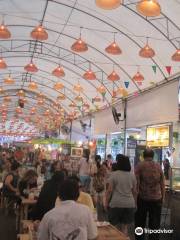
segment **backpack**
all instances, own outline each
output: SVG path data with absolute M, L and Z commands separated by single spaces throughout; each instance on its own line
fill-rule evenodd
M 105 190 L 104 178 L 103 177 L 95 176 L 93 180 L 93 187 L 97 193 L 99 193 Z

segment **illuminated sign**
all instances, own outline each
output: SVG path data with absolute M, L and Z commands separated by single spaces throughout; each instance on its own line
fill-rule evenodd
M 148 127 L 147 130 L 147 146 L 154 147 L 165 147 L 169 146 L 169 126 L 160 126 L 156 127 Z

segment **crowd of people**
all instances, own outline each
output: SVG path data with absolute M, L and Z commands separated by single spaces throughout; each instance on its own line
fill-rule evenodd
M 20 148 L 13 152 L 8 149 L 2 149 L 0 157 L 0 162 L 1 176 L 3 184 L 1 191 L 2 196 L 6 198 L 8 203 L 12 208 L 20 206 L 22 198 L 32 197 L 31 195 L 37 199 L 37 203 L 34 207 L 29 209 L 29 218 L 36 222 L 40 221 L 38 236 L 39 240 L 77 239 L 81 240 L 90 239 L 96 239 L 98 234 L 95 221 L 108 221 L 119 229 L 128 237 L 128 227 L 134 223 L 136 227 L 145 227 L 147 223 L 150 229 L 160 229 L 161 210 L 165 195 L 164 175 L 159 164 L 153 161 L 154 153 L 151 149 L 144 150 L 144 161 L 140 162 L 133 171 L 128 157 L 122 154 L 116 155 L 116 161 L 112 162 L 112 158 L 109 154 L 106 161 L 102 161 L 101 157 L 97 154 L 92 162 L 89 149 L 84 149 L 82 158 L 79 163 L 78 173 L 72 175 L 64 167 L 61 160 L 49 162 L 43 158 L 30 160 L 31 164 L 27 169 L 22 170 L 24 154 Z M 136 239 L 145 239 L 143 234 L 139 236 L 136 234 Z M 158 239 L 158 236 L 151 234 L 150 239 Z M 37 196 L 33 192 L 39 188 Z

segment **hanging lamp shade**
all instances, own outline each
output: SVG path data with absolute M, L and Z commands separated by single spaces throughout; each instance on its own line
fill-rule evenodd
M 76 107 L 76 104 L 73 102 L 72 101 L 69 105 L 69 107 L 74 108 Z
M 88 50 L 88 46 L 87 45 L 81 38 L 81 37 L 73 43 L 71 47 L 71 51 L 72 50 L 76 52 L 86 52 Z
M 38 105 L 42 106 L 44 104 L 44 100 L 43 99 L 39 99 L 37 103 Z
M 0 94 L 3 94 L 4 92 L 4 91 L 3 87 L 0 87 Z
M 30 90 L 34 90 L 38 89 L 38 85 L 34 82 L 30 82 L 28 86 L 28 87 Z
M 111 10 L 117 8 L 121 5 L 122 1 L 120 0 L 96 0 L 96 5 L 101 8 L 107 10 Z
M 15 82 L 16 81 L 12 78 L 11 77 L 10 75 L 9 77 L 4 79 L 4 83 L 10 85 L 14 84 Z
M 109 74 L 107 78 L 108 80 L 113 82 L 116 81 L 120 80 L 120 76 L 113 70 L 113 71 L 110 75 Z
M 133 77 L 132 80 L 136 82 L 142 82 L 144 80 L 144 76 L 138 71 L 137 72 Z
M 45 97 L 43 93 L 41 92 L 39 92 L 39 94 L 37 96 L 38 99 L 43 99 Z
M 107 47 L 105 49 L 106 52 L 113 55 L 119 55 L 123 52 L 122 51 L 115 41 L 112 43 Z
M 83 102 L 83 99 L 81 95 L 79 95 L 75 97 L 75 101 L 82 102 Z
M 65 100 L 66 98 L 65 94 L 62 93 L 61 92 L 57 98 L 57 101 L 61 100 Z
M 26 96 L 25 95 L 25 93 L 22 89 L 17 92 L 17 96 L 22 97 Z
M 173 54 L 172 59 L 173 61 L 180 62 L 180 49 L 177 49 L 175 53 Z
M 63 70 L 62 66 L 59 65 L 59 66 L 55 68 L 52 72 L 52 76 L 53 75 L 60 78 L 60 77 L 64 77 L 65 75 L 64 68 Z
M 18 106 L 16 109 L 16 113 L 18 114 L 22 114 L 22 110 L 21 107 Z
M 96 76 L 94 72 L 90 69 L 84 73 L 83 78 L 86 80 L 96 80 Z
M 144 58 L 151 58 L 155 56 L 155 51 L 147 44 L 146 43 L 145 47 L 142 48 L 139 52 L 139 56 L 143 57 Z
M 6 69 L 7 67 L 7 65 L 4 59 L 2 58 L 0 58 L 0 69 Z
M 36 66 L 32 61 L 31 59 L 31 62 L 24 67 L 24 71 L 25 70 L 28 72 L 32 72 L 33 73 L 38 72 L 38 68 Z
M 102 84 L 101 86 L 97 88 L 97 91 L 101 94 L 105 94 L 106 93 L 106 89 Z
M 36 26 L 33 30 L 32 29 L 31 36 L 33 39 L 41 41 L 49 39 L 48 38 L 48 34 L 42 25 L 38 25 L 40 26 Z
M 73 90 L 79 92 L 83 92 L 83 88 L 79 83 L 75 85 L 74 84 Z
M 60 82 L 56 82 L 58 83 L 55 83 L 53 87 L 55 91 L 56 89 L 57 91 L 63 89 L 64 87 L 64 85 Z
M 141 0 L 141 1 L 137 3 L 136 7 L 138 12 L 143 15 L 147 17 L 155 17 L 160 15 L 161 11 L 161 7 L 157 0 Z
M 11 36 L 11 34 L 7 27 L 3 24 L 5 23 L 2 23 L 0 26 L 0 39 L 9 39 Z
M 7 103 L 11 102 L 11 97 L 9 96 L 5 96 L 3 99 L 3 101 Z

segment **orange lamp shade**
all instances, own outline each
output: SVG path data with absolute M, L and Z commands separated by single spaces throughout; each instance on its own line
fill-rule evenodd
M 59 65 L 59 66 L 52 71 L 52 75 L 53 75 L 60 78 L 60 77 L 64 77 L 65 75 L 64 69 Z
M 119 55 L 123 52 L 122 51 L 115 41 L 112 43 L 107 47 L 105 49 L 106 52 L 113 55 Z
M 107 78 L 108 80 L 113 82 L 116 81 L 120 80 L 120 76 L 113 70 L 113 71 L 110 75 L 109 74 Z
M 3 94 L 4 92 L 4 90 L 1 86 L 0 88 L 0 94 Z
M 120 6 L 122 2 L 121 0 L 96 0 L 96 5 L 101 8 L 107 10 L 111 10 L 116 8 Z
M 30 90 L 34 90 L 38 89 L 38 85 L 34 82 L 30 82 L 28 86 L 28 87 Z
M 53 88 L 58 91 L 59 90 L 63 89 L 64 87 L 64 85 L 62 83 L 58 82 L 56 83 L 55 83 Z
M 37 103 L 37 104 L 41 106 L 42 105 L 44 104 L 44 100 L 43 99 L 39 99 Z
M 143 57 L 144 58 L 151 58 L 155 56 L 155 52 L 147 43 L 146 46 L 142 48 L 139 52 L 139 56 Z
M 31 62 L 24 67 L 24 70 L 28 71 L 26 72 L 30 72 L 34 73 L 38 72 L 38 69 L 35 64 L 31 61 Z
M 9 77 L 4 79 L 4 83 L 7 84 L 9 84 L 10 85 L 15 83 L 15 80 L 13 79 L 9 76 Z
M 102 84 L 101 86 L 97 88 L 97 91 L 102 94 L 105 94 L 106 93 L 106 89 Z
M 57 102 L 59 100 L 65 100 L 66 98 L 65 94 L 61 93 L 57 98 Z
M 136 82 L 142 82 L 144 80 L 144 76 L 138 71 L 137 72 L 133 77 L 132 80 Z
M 22 109 L 18 106 L 16 109 L 16 113 L 18 114 L 22 114 Z
M 180 49 L 177 49 L 175 53 L 173 54 L 172 59 L 173 61 L 180 62 Z
M 25 95 L 24 91 L 22 89 L 17 92 L 17 96 L 24 97 Z
M 6 103 L 11 102 L 11 97 L 9 96 L 5 96 L 3 100 L 5 101 L 3 102 L 8 102 Z
M 48 34 L 42 25 L 40 25 L 36 27 L 32 30 L 31 35 L 31 36 L 33 39 L 41 41 L 49 39 L 48 38 Z
M 11 34 L 7 27 L 2 23 L 0 26 L 0 39 L 9 39 L 11 36 Z
M 161 12 L 161 8 L 158 2 L 156 1 L 158 0 L 141 0 L 141 1 L 137 3 L 136 7 L 138 12 L 143 15 L 147 17 L 154 17 L 159 16 Z
M 87 80 L 96 80 L 96 76 L 94 72 L 90 69 L 84 73 L 83 78 Z
M 7 67 L 7 65 L 4 59 L 2 58 L 0 58 L 0 69 L 6 69 Z
M 86 52 L 88 49 L 88 47 L 86 43 L 80 38 L 74 42 L 71 47 L 71 51 L 72 50 L 76 52 Z
M 75 85 L 74 84 L 73 90 L 79 92 L 83 92 L 83 88 L 79 83 Z
M 79 102 L 82 102 L 83 100 L 82 96 L 79 95 L 75 97 L 75 100 Z
M 76 104 L 73 102 L 72 101 L 69 105 L 69 107 L 74 108 L 76 107 Z

